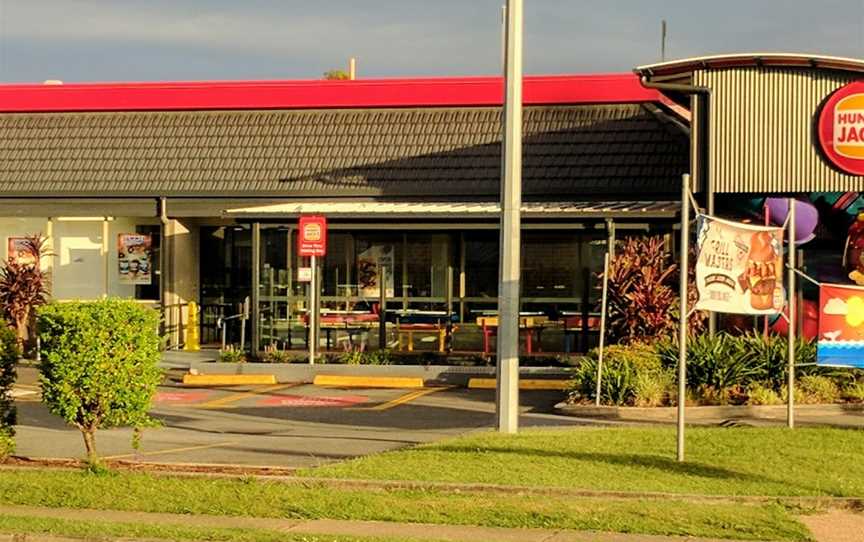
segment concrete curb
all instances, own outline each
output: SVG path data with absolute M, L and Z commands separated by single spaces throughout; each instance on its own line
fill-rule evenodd
M 576 405 L 563 402 L 555 405 L 556 413 L 575 417 L 630 421 L 671 423 L 677 419 L 677 407 L 635 407 Z M 785 405 L 734 405 L 730 406 L 695 406 L 687 407 L 687 421 L 703 421 L 733 419 L 762 419 L 766 420 L 785 419 L 787 411 Z M 864 412 L 864 404 L 832 404 L 828 405 L 795 405 L 796 413 L 806 414 L 810 416 L 831 416 L 843 414 Z
M 571 384 L 571 380 L 551 379 L 519 379 L 519 390 L 555 390 L 562 391 L 568 389 Z M 467 387 L 470 389 L 496 389 L 496 380 L 491 378 L 470 378 Z
M 183 385 L 193 387 L 198 386 L 202 387 L 211 386 L 233 386 L 256 385 L 270 385 L 277 384 L 276 376 L 272 374 L 185 374 L 183 377 Z
M 194 361 L 183 367 L 175 366 L 169 368 L 175 371 L 186 371 L 193 369 L 201 375 L 215 374 L 236 375 L 246 375 L 265 374 L 274 375 L 279 383 L 295 382 L 300 383 L 312 383 L 317 375 L 332 375 L 366 377 L 393 377 L 420 378 L 428 385 L 448 385 L 464 387 L 471 378 L 494 378 L 496 371 L 495 367 L 446 365 L 382 365 L 306 364 L 299 363 L 283 364 L 250 362 L 244 363 L 230 363 Z M 522 367 L 520 371 L 521 378 L 548 378 L 569 379 L 572 372 L 569 368 L 555 367 Z
M 313 384 L 317 386 L 327 386 L 345 388 L 385 388 L 389 389 L 416 388 L 424 388 L 424 379 L 417 377 L 377 376 L 358 376 L 323 374 L 317 374 L 313 380 Z

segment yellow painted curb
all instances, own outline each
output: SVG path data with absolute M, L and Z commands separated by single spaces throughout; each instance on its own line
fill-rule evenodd
M 313 381 L 313 385 L 320 386 L 345 387 L 380 388 L 423 388 L 424 384 L 423 379 L 418 377 L 376 377 L 354 376 L 330 375 L 316 375 Z
M 238 375 L 220 374 L 197 374 L 199 375 L 186 374 L 183 378 L 183 384 L 187 386 L 226 386 L 249 385 L 269 385 L 278 383 L 274 374 L 242 374 Z
M 538 379 L 520 379 L 519 384 L 519 389 L 524 390 L 565 390 L 570 388 L 570 380 Z M 468 389 L 496 389 L 496 380 L 491 378 L 470 378 L 468 384 Z

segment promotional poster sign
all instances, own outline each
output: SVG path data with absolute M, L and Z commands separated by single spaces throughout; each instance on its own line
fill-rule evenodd
M 820 146 L 826 159 L 838 168 L 853 175 L 864 175 L 864 82 L 852 82 L 842 87 L 829 97 L 819 115 L 818 124 L 818 137 Z
M 695 309 L 717 312 L 758 315 L 779 313 L 785 303 L 782 282 L 783 263 L 782 258 L 783 229 L 745 224 L 700 215 L 698 224 L 697 243 L 698 257 L 696 265 L 696 280 L 699 299 Z
M 302 257 L 322 257 L 326 255 L 327 241 L 327 221 L 325 216 L 301 216 L 299 220 L 298 254 Z
M 823 284 L 820 288 L 819 319 L 819 334 L 817 344 L 817 364 L 824 365 L 854 367 L 864 368 L 864 287 Z
M 36 257 L 31 248 L 28 239 L 24 237 L 8 237 L 7 244 L 7 250 L 8 260 L 23 265 L 36 265 Z
M 150 285 L 152 281 L 152 240 L 150 235 L 125 233 L 126 234 L 118 234 L 117 242 L 119 283 L 129 285 Z
M 384 289 L 386 297 L 391 297 L 395 296 L 394 281 L 394 260 L 395 250 L 393 245 L 375 244 L 357 255 L 357 276 L 360 297 L 380 297 L 380 283 L 379 270 L 382 266 L 386 268 Z

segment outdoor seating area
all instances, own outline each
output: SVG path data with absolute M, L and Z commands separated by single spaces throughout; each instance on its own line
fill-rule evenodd
M 385 346 L 396 353 L 433 352 L 439 354 L 461 354 L 491 356 L 495 354 L 498 322 L 497 315 L 478 316 L 472 321 L 460 322 L 457 315 L 439 311 L 388 311 L 383 323 L 386 335 Z M 581 315 L 565 316 L 553 320 L 549 316 L 534 312 L 523 312 L 519 322 L 520 348 L 524 356 L 570 354 L 585 346 L 596 346 L 600 323 L 600 314 L 591 313 L 586 320 Z M 350 350 L 374 350 L 380 348 L 379 335 L 383 324 L 379 313 L 322 309 L 320 316 L 321 350 L 328 352 L 340 352 Z M 309 328 L 307 315 L 303 314 L 297 318 L 271 326 L 278 335 L 261 337 L 271 349 L 294 351 L 306 350 Z

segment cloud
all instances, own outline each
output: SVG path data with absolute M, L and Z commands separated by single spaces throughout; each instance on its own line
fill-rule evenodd
M 848 312 L 848 308 L 846 303 L 842 299 L 836 298 L 831 298 L 826 304 L 823 313 L 831 315 L 846 315 Z

